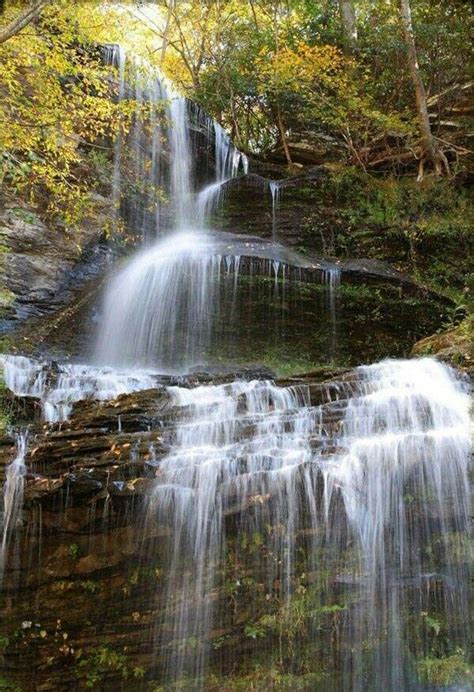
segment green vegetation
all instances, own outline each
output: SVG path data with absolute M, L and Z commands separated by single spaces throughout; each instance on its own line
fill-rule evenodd
M 469 189 L 470 77 L 468 73 L 472 11 L 468 2 L 436 0 L 412 2 L 414 35 L 424 87 L 428 136 L 420 122 L 399 1 L 354 0 L 355 22 L 350 33 L 334 0 L 158 0 L 154 3 L 49 1 L 28 27 L 2 42 L 1 31 L 26 5 L 11 1 L 0 16 L 0 202 L 14 199 L 12 214 L 29 225 L 44 218 L 59 228 L 73 227 L 94 211 L 94 194 L 109 195 L 113 168 L 113 143 L 141 118 L 146 126 L 149 114 L 127 98 L 117 102 L 116 69 L 103 65 L 101 43 L 121 42 L 164 72 L 177 86 L 221 123 L 264 175 L 279 177 L 309 174 L 282 194 L 281 212 L 299 250 L 338 258 L 361 257 L 384 260 L 453 300 L 451 308 L 419 293 L 405 294 L 398 284 L 346 283 L 336 290 L 337 316 L 331 316 L 327 286 L 294 282 L 284 296 L 280 280 L 260 279 L 260 291 L 249 292 L 234 328 L 244 335 L 240 344 L 232 333 L 229 347 L 214 355 L 222 364 L 260 362 L 281 376 L 354 364 L 388 355 L 408 355 L 414 341 L 442 326 L 444 331 L 421 343 L 417 354 L 442 354 L 457 365 L 469 365 L 473 323 L 470 287 L 474 209 Z M 288 576 L 290 600 L 283 598 L 282 572 L 274 552 L 282 526 L 270 515 L 265 530 L 255 532 L 250 509 L 245 517 L 225 516 L 225 522 L 234 523 L 211 595 L 221 612 L 211 642 L 189 637 L 181 642 L 184 652 L 209 647 L 216 661 L 231 651 L 237 663 L 229 676 L 210 675 L 200 682 L 210 691 L 323 689 L 340 676 L 339 642 L 357 590 L 344 576 L 361 577 L 350 537 L 344 561 L 309 545 L 312 538 L 298 535 L 294 573 Z M 100 507 L 114 477 L 104 470 L 104 492 L 93 498 L 87 527 L 68 532 L 53 514 L 63 501 L 60 488 L 49 504 L 40 494 L 31 500 L 33 521 L 44 521 L 46 567 L 39 580 L 46 596 L 33 607 L 50 618 L 44 630 L 27 610 L 27 629 L 0 639 L 0 650 L 18 657 L 32 650 L 39 659 L 38 673 L 71 665 L 78 685 L 100 690 L 114 685 L 137 690 L 156 666 L 142 655 L 146 645 L 138 637 L 132 651 L 122 644 L 130 627 L 148 627 L 159 618 L 160 596 L 166 592 L 162 563 L 168 540 L 157 537 L 156 563 L 145 565 L 132 557 L 127 572 L 125 547 L 115 572 L 112 559 L 108 576 L 71 570 L 74 581 L 54 580 L 54 540 L 65 540 L 64 562 L 80 568 L 81 547 L 100 530 Z M 406 652 L 421 683 L 435 687 L 473 683 L 473 672 L 449 638 L 436 602 L 431 611 L 410 613 L 416 651 Z M 72 306 L 18 338 L 23 351 L 37 348 L 52 331 L 71 334 Z M 0 375 L 0 436 L 19 417 Z M 118 635 L 92 648 L 110 602 L 103 596 L 114 592 L 118 608 L 107 616 Z M 65 612 L 79 602 L 74 626 L 65 633 L 52 605 L 56 596 Z M 226 212 L 251 213 L 230 193 L 216 216 L 216 226 L 224 228 Z M 445 533 L 453 566 L 464 560 L 463 536 Z M 110 528 L 131 520 L 132 511 L 120 509 L 121 496 L 112 498 Z M 435 540 L 423 548 L 435 575 L 439 565 L 439 546 Z M 9 288 L 0 289 L 0 318 L 9 314 L 14 296 Z M 19 613 L 38 586 L 18 569 L 29 595 L 19 595 Z M 414 513 L 432 500 L 406 488 Z M 367 639 L 359 643 L 367 660 L 385 644 Z M 199 681 L 183 678 L 172 689 L 190 690 Z M 16 691 L 19 687 L 0 676 L 0 690 Z M 273 345 L 278 330 L 288 338 L 284 349 Z M 131 192 L 146 197 L 148 192 L 135 180 Z M 312 166 L 321 166 L 322 176 L 312 178 Z M 337 330 L 342 346 L 338 349 L 331 341 Z M 0 243 L 0 265 L 9 249 Z M 266 504 L 264 495 L 257 497 L 255 507 Z M 161 473 L 150 462 L 147 474 Z M 5 351 L 15 342 L 1 340 Z M 69 541 L 80 532 L 80 545 Z M 269 564 L 275 577 L 268 583 Z
M 472 278 L 472 237 L 471 230 L 474 223 L 474 203 L 468 190 L 460 184 L 448 180 L 436 181 L 432 178 L 419 183 L 407 178 L 386 177 L 381 179 L 364 175 L 353 169 L 347 169 L 339 173 L 334 172 L 322 182 L 320 209 L 324 205 L 331 205 L 337 215 L 326 221 L 335 223 L 334 254 L 354 256 L 364 255 L 382 259 L 392 259 L 400 269 L 407 271 L 416 279 L 436 290 L 443 292 L 459 302 L 464 302 L 467 298 L 466 290 Z M 323 233 L 328 233 L 328 229 L 323 227 Z
M 143 7 L 126 0 L 119 10 L 113 2 L 69 2 L 58 0 L 48 4 L 27 28 L 0 44 L 0 119 L 7 125 L 0 130 L 0 176 L 6 192 L 22 196 L 41 213 L 69 226 L 93 211 L 93 192 L 108 193 L 112 169 L 112 143 L 119 133 L 127 133 L 134 118 L 147 118 L 131 100 L 115 100 L 114 69 L 103 65 L 98 43 L 119 42 L 166 73 L 179 87 L 225 126 L 242 149 L 261 158 L 288 164 L 288 175 L 308 164 L 326 164 L 332 171 L 316 185 L 290 192 L 304 238 L 300 250 L 316 248 L 326 255 L 363 256 L 388 260 L 432 288 L 446 293 L 460 306 L 468 306 L 473 206 L 467 185 L 469 154 L 467 133 L 472 123 L 469 95 L 472 85 L 468 73 L 472 11 L 468 3 L 424 0 L 412 4 L 413 28 L 433 140 L 448 162 L 451 177 L 430 177 L 419 125 L 399 3 L 350 0 L 355 19 L 350 41 L 339 3 L 326 0 L 222 0 L 211 2 L 158 0 Z M 15 19 L 25 3 L 10 2 L 1 17 L 0 27 Z M 0 296 L 0 312 L 10 309 L 12 296 L 7 289 Z M 36 212 L 18 208 L 19 215 L 34 223 Z M 298 201 L 305 199 L 311 211 L 300 216 Z M 414 178 L 423 162 L 422 183 Z
M 267 151 L 275 146 L 291 168 L 298 162 L 298 135 L 315 147 L 324 149 L 332 160 L 343 160 L 365 170 L 403 171 L 417 168 L 426 147 L 415 107 L 412 66 L 409 59 L 408 38 L 398 2 L 356 0 L 344 3 L 352 9 L 353 21 L 350 28 L 340 11 L 341 3 L 318 0 L 255 0 L 221 0 L 215 3 L 187 2 L 171 3 L 167 0 L 157 0 L 166 23 L 155 28 L 163 68 L 184 90 L 230 130 L 239 145 L 248 150 Z M 469 30 L 473 17 L 467 3 L 423 0 L 412 4 L 413 37 L 426 93 L 426 99 L 436 146 L 443 147 L 455 172 L 463 170 L 470 110 L 464 106 L 469 86 Z
M 460 651 L 452 655 L 442 658 L 426 657 L 417 662 L 417 671 L 422 681 L 436 687 L 440 686 L 445 687 L 455 685 L 466 685 L 466 689 L 474 683 L 474 670 L 466 661 L 465 653 Z
M 6 678 L 4 676 L 0 676 L 0 691 L 3 692 L 22 692 L 22 690 L 20 686 L 10 681 Z
M 75 543 L 71 543 L 69 546 L 69 553 L 71 557 L 75 560 L 79 558 L 80 554 L 80 549 L 79 545 Z
M 20 194 L 45 214 L 66 225 L 73 224 L 92 209 L 91 193 L 101 183 L 97 172 L 103 165 L 103 159 L 96 153 L 91 155 L 90 150 L 102 152 L 101 138 L 115 136 L 119 130 L 126 130 L 130 106 L 125 102 L 118 104 L 111 98 L 110 69 L 104 66 L 95 40 L 86 32 L 95 11 L 89 2 L 77 8 L 74 2 L 51 2 L 29 27 L 0 45 L 0 122 L 0 182 L 12 192 Z M 2 17 L 2 24 L 14 18 L 24 3 L 12 2 Z
M 3 377 L 3 373 L 0 367 L 0 435 L 5 434 L 6 431 L 11 421 L 11 406 L 8 400 L 7 391 Z
M 129 662 L 126 656 L 106 646 L 101 646 L 95 652 L 88 656 L 82 658 L 77 665 L 78 669 L 78 677 L 83 677 L 83 672 L 85 675 L 85 686 L 89 689 L 100 688 L 101 683 L 109 676 L 117 677 L 117 675 L 123 680 L 129 680 L 132 686 L 133 680 L 137 681 L 143 678 L 145 673 L 144 669 L 138 666 L 132 667 Z

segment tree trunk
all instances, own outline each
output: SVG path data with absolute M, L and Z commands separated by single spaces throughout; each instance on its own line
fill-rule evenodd
M 16 35 L 40 15 L 40 14 L 46 5 L 51 4 L 52 0 L 38 0 L 33 2 L 14 19 L 9 25 L 2 29 L 0 29 L 0 45 Z
M 281 111 L 279 104 L 277 104 L 276 109 L 276 113 L 277 123 L 284 152 L 287 162 L 289 170 L 293 170 L 294 166 L 291 156 L 286 137 L 286 132 L 283 121 Z
M 348 53 L 353 53 L 357 46 L 357 29 L 355 12 L 352 0 L 338 0 L 339 8 L 343 30 L 345 48 Z
M 449 175 L 449 165 L 445 156 L 439 149 L 433 137 L 429 120 L 426 94 L 419 67 L 416 48 L 411 16 L 410 0 L 400 0 L 400 9 L 408 60 L 408 64 L 414 88 L 416 99 L 417 111 L 420 127 L 421 135 L 422 155 L 420 159 L 419 180 L 423 179 L 425 159 L 429 162 L 433 168 L 436 175 L 441 175 L 444 167 L 445 172 Z
M 169 0 L 166 22 L 162 38 L 161 56 L 160 61 L 160 66 L 163 66 L 165 58 L 168 45 L 169 38 L 169 34 L 171 29 L 171 23 L 173 15 L 174 7 L 174 0 Z

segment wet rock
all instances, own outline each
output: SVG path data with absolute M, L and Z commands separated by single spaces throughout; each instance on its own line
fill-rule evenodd
M 74 497 L 79 498 L 87 497 L 98 493 L 103 487 L 102 481 L 93 476 L 93 471 L 79 471 L 81 472 L 69 474 L 66 480 L 65 486 L 70 494 Z
M 400 288 L 400 300 L 405 296 L 412 295 L 434 300 L 440 305 L 449 306 L 453 304 L 449 298 L 431 290 L 415 281 L 410 277 L 394 268 L 387 262 L 379 260 L 366 258 L 338 261 L 338 265 L 342 273 L 342 280 L 347 280 L 356 283 L 376 283 L 380 284 L 384 283 L 398 284 Z
M 152 428 L 169 406 L 170 399 L 167 390 L 163 387 L 158 389 L 144 390 L 130 394 L 125 394 L 112 401 L 100 403 L 95 401 L 85 400 L 76 403 L 73 407 L 71 429 L 77 429 L 82 427 L 112 432 L 118 432 L 122 430 L 129 432 L 146 431 Z
M 190 374 L 184 378 L 183 383 L 188 386 L 194 386 L 204 384 L 223 384 L 227 382 L 232 382 L 236 380 L 273 380 L 276 376 L 272 370 L 262 365 L 250 365 L 241 367 L 223 366 L 216 366 L 211 368 L 208 366 L 198 366 L 190 370 Z
M 42 413 L 41 401 L 37 398 L 32 396 L 17 396 L 7 388 L 2 394 L 3 401 L 2 406 L 4 410 L 8 411 L 10 419 L 13 424 L 21 424 L 26 422 L 31 425 L 33 423 L 40 424 Z

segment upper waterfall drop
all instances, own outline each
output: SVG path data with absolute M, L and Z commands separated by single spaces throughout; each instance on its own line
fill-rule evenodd
M 200 132 L 209 142 L 213 142 L 215 178 L 210 184 L 223 182 L 248 171 L 248 158 L 236 149 L 224 129 L 201 109 L 196 107 L 177 91 L 157 67 L 129 55 L 118 45 L 111 45 L 104 48 L 104 61 L 117 70 L 117 97 L 119 101 L 128 98 L 136 102 L 136 115 L 126 143 L 120 133 L 115 142 L 112 193 L 115 208 L 121 212 L 134 235 L 149 243 L 167 230 L 200 229 L 205 220 L 201 212 L 195 177 L 193 133 Z M 123 177 L 121 172 L 125 159 L 131 184 L 132 195 L 122 185 Z M 142 116 L 143 106 L 148 106 L 146 123 Z M 205 184 L 202 193 L 208 188 Z
M 207 219 L 220 201 L 226 182 L 248 171 L 248 158 L 234 146 L 229 136 L 219 124 L 176 92 L 159 71 L 127 59 L 119 47 L 107 49 L 106 60 L 118 69 L 120 99 L 130 90 L 140 114 L 143 104 L 148 104 L 150 127 L 144 127 L 141 118 L 137 116 L 131 131 L 128 150 L 129 164 L 134 176 L 134 194 L 126 202 L 125 217 L 135 235 L 144 238 L 145 246 L 108 282 L 103 307 L 104 316 L 96 345 L 96 362 L 121 367 L 158 367 L 165 370 L 183 371 L 192 366 L 209 363 L 211 345 L 222 337 L 216 331 L 217 322 L 226 314 L 231 321 L 238 307 L 240 258 L 246 256 L 250 285 L 253 276 L 261 274 L 274 281 L 272 292 L 284 311 L 287 291 L 285 284 L 289 252 L 277 243 L 255 243 L 255 239 L 234 237 L 207 229 Z M 196 130 L 214 147 L 214 179 L 197 192 L 193 140 Z M 113 185 L 113 195 L 124 202 L 123 195 L 117 193 L 116 186 L 121 183 L 120 164 L 124 156 L 124 142 L 119 138 L 116 144 Z M 173 211 L 167 223 L 162 218 L 166 211 L 156 191 L 161 185 L 169 197 L 168 212 Z M 321 273 L 323 279 L 339 271 L 327 262 Z M 158 113 L 161 105 L 165 109 L 167 124 L 162 126 Z M 163 239 L 155 238 L 166 228 L 173 231 Z M 300 268 L 305 260 L 295 257 L 292 264 Z M 167 138 L 167 156 L 164 156 L 163 133 Z M 328 285 L 331 292 L 335 283 L 331 280 Z M 280 280 L 284 284 L 280 293 L 278 287 Z

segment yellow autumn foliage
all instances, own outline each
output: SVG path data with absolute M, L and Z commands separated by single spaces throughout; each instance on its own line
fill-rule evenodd
M 0 46 L 0 181 L 24 195 L 46 213 L 68 225 L 78 220 L 90 207 L 91 182 L 84 180 L 84 166 L 87 160 L 87 152 L 106 137 L 114 137 L 119 128 L 127 128 L 131 106 L 125 102 L 118 105 L 112 98 L 111 68 L 103 65 L 99 48 L 88 40 L 87 32 L 81 27 L 77 13 L 73 21 L 67 11 L 67 4 L 59 3 L 45 9 L 38 21 Z M 18 9 L 12 7 L 2 20 L 7 21 Z

